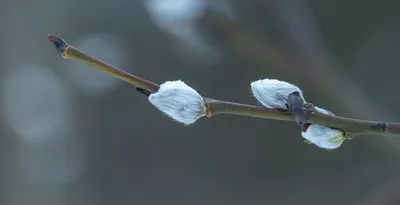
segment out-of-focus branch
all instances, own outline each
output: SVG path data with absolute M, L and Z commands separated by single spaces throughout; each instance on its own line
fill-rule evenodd
M 330 101 L 337 102 L 348 113 L 359 116 L 365 115 L 363 111 L 368 110 L 372 113 L 376 107 L 369 105 L 369 101 L 363 96 L 361 91 L 357 87 L 350 83 L 340 75 L 333 72 L 330 65 L 319 63 L 311 63 L 303 56 L 286 50 L 277 44 L 266 39 L 262 39 L 252 34 L 240 24 L 232 20 L 221 14 L 209 10 L 199 21 L 200 25 L 211 29 L 212 33 L 222 42 L 224 46 L 230 48 L 251 60 L 262 65 L 264 67 L 270 67 L 289 74 L 294 74 L 302 79 L 306 79 L 306 83 L 313 86 L 318 86 L 318 91 L 322 94 L 329 93 L 328 97 Z M 369 114 L 369 116 L 378 114 L 374 113 Z M 348 99 L 342 99 L 344 95 Z
M 372 98 L 368 97 L 362 88 L 356 84 L 354 80 L 343 72 L 340 63 L 335 60 L 330 53 L 328 48 L 325 46 L 315 21 L 312 11 L 307 1 L 285 0 L 266 1 L 267 6 L 272 7 L 282 26 L 287 32 L 290 41 L 297 46 L 299 55 L 303 55 L 308 66 L 302 67 L 308 73 L 313 73 L 317 77 L 324 81 L 317 86 L 323 86 L 332 95 L 337 99 L 343 108 L 347 108 L 349 112 L 357 116 L 369 118 L 370 117 L 387 117 L 382 108 L 374 104 Z

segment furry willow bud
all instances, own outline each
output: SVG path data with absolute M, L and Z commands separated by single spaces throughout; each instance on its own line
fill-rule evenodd
M 187 85 L 183 81 L 177 80 L 179 81 L 168 81 L 160 85 L 160 87 L 158 91 L 150 95 L 148 99 L 154 106 L 174 120 L 187 125 L 192 124 L 201 117 L 205 115 L 206 108 L 204 100 L 202 96 L 195 90 Z
M 303 95 L 302 91 L 296 86 L 287 82 L 274 79 L 264 79 L 262 80 L 255 81 L 251 83 L 251 90 L 255 98 L 266 107 L 271 108 L 288 109 L 287 104 L 289 94 L 294 92 L 298 92 L 300 97 L 305 101 Z
M 310 142 L 321 148 L 328 149 L 333 149 L 338 148 L 342 144 L 345 139 L 343 131 L 337 129 L 333 129 L 328 127 L 316 124 L 312 124 L 308 126 L 306 130 L 301 133 L 302 137 L 309 141 Z M 327 110 L 318 107 L 314 107 L 320 112 L 329 115 L 334 115 L 334 114 Z

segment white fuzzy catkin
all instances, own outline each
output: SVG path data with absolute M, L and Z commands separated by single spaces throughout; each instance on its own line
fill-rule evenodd
M 150 95 L 148 99 L 154 106 L 174 120 L 187 125 L 193 124 L 197 120 L 201 117 L 205 115 L 205 103 L 203 97 L 195 90 L 187 85 L 183 81 L 177 80 L 179 81 L 168 81 L 160 85 L 160 87 L 158 91 Z
M 343 131 L 337 129 L 333 129 L 328 127 L 316 124 L 312 124 L 307 127 L 306 131 L 301 133 L 302 137 L 304 138 L 313 144 L 321 148 L 328 149 L 334 149 L 340 147 L 344 140 L 345 140 Z M 329 115 L 335 115 L 329 111 L 326 110 L 318 107 L 314 107 L 320 112 Z
M 287 82 L 274 79 L 265 79 L 261 80 L 258 80 L 251 83 L 251 90 L 255 98 L 266 107 L 273 108 L 288 109 L 286 105 L 289 94 L 296 91 L 300 93 L 300 96 L 304 99 L 302 91 L 296 86 Z

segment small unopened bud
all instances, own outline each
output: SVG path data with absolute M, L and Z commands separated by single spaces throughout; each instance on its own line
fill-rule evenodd
M 321 148 L 328 149 L 333 149 L 338 148 L 342 144 L 345 139 L 345 135 L 343 131 L 316 124 L 312 124 L 308 126 L 306 130 L 301 133 L 302 137 L 309 141 L 310 142 Z M 317 111 L 329 115 L 334 115 L 333 113 L 327 110 L 317 107 L 315 107 Z
M 168 81 L 160 85 L 160 87 L 158 91 L 150 95 L 148 98 L 151 104 L 152 104 L 162 112 L 174 120 L 187 125 L 192 124 L 201 117 L 205 115 L 206 108 L 204 100 L 202 96 L 195 90 L 187 85 L 183 82 L 179 80 L 180 81 Z
M 299 125 L 303 125 L 308 119 L 310 114 L 311 114 L 312 111 L 313 110 L 304 108 L 304 103 L 305 105 L 304 99 L 301 97 L 299 92 L 297 91 L 296 91 L 289 94 L 287 102 L 288 107 L 291 114 L 294 118 L 296 123 Z
M 298 92 L 300 98 L 302 98 L 305 102 L 302 91 L 296 86 L 287 82 L 274 79 L 265 79 L 261 80 L 255 81 L 251 83 L 251 89 L 254 96 L 261 104 L 269 108 L 289 109 L 287 108 L 288 98 L 289 94 L 294 92 Z

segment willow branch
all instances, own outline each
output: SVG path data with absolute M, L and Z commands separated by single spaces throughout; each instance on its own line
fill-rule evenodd
M 68 44 L 62 39 L 49 34 L 48 38 L 55 46 L 57 51 L 66 59 L 76 60 L 94 67 L 99 70 L 136 86 L 141 93 L 146 93 L 150 94 L 155 92 L 159 89 L 159 85 L 155 83 L 126 72 L 93 57 Z M 306 123 L 317 124 L 329 127 L 343 130 L 349 138 L 361 134 L 393 134 L 400 135 L 400 123 L 371 121 L 328 115 L 318 112 L 314 110 L 310 115 Z M 209 117 L 220 114 L 226 114 L 262 118 L 285 121 L 296 121 L 289 112 L 283 110 L 264 107 L 219 100 L 205 97 L 204 98 L 206 105 L 206 116 Z M 309 108 L 314 109 L 311 104 Z

